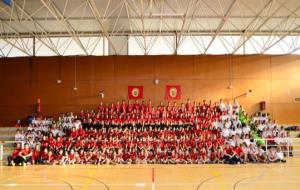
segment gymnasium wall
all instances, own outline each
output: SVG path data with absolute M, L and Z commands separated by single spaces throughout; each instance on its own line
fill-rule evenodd
M 127 99 L 127 85 L 144 85 L 144 99 L 151 99 L 155 104 L 164 99 L 165 84 L 182 84 L 182 98 L 184 102 L 187 98 L 198 101 L 209 99 L 217 101 L 221 98 L 228 99 L 245 93 L 249 88 L 254 91 L 249 97 L 242 97 L 238 99 L 250 115 L 259 109 L 259 102 L 263 100 L 267 102 L 267 111 L 271 113 L 275 119 L 281 123 L 300 123 L 300 104 L 294 101 L 294 97 L 300 97 L 300 56 L 262 56 L 258 55 L 238 56 L 177 56 L 118 56 L 96 57 L 42 57 L 20 58 L 0 58 L 0 126 L 7 125 L 20 118 L 24 118 L 34 112 L 37 98 L 41 99 L 43 114 L 56 116 L 60 113 L 68 111 L 78 111 L 83 108 L 95 108 L 100 100 L 98 93 L 101 89 L 105 94 L 105 102 Z M 73 91 L 75 72 L 76 74 L 78 90 Z M 154 85 L 153 80 L 157 78 L 161 81 L 159 85 Z M 62 84 L 57 84 L 57 79 L 62 79 Z M 233 88 L 228 90 L 231 79 Z M 76 60 L 76 73 L 75 70 L 75 58 Z

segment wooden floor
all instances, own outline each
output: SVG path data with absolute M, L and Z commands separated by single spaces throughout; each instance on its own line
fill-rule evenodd
M 234 189 L 245 190 L 264 190 L 268 189 L 273 190 L 296 190 L 300 190 L 300 158 L 291 158 L 288 163 L 268 164 L 256 164 L 236 165 L 232 166 L 228 165 L 132 165 L 102 166 L 83 165 L 67 166 L 36 166 L 14 167 L 0 166 L 0 190 L 97 190 L 177 190 L 230 190 Z

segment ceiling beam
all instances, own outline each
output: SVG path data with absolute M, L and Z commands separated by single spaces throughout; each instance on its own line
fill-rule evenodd
M 1 6 L 0 5 L 0 10 L 12 19 L 18 21 L 21 27 L 28 31 L 28 35 L 25 36 L 28 37 L 35 37 L 39 39 L 44 35 L 44 32 L 40 33 L 35 32 L 28 28 L 29 27 L 25 25 L 23 21 L 22 23 L 13 13 L 13 8 L 10 6 L 6 6 L 8 7 L 10 12 L 9 12 L 4 8 Z M 57 52 L 46 43 L 41 40 L 40 39 L 41 43 L 42 43 L 57 54 L 58 56 Z M 12 28 L 11 23 L 12 22 L 6 23 L 8 22 L 2 22 L 5 23 L 7 27 Z M 13 7 L 19 8 L 17 7 L 19 7 L 17 3 L 13 1 Z M 19 31 L 17 35 L 17 36 L 21 38 L 24 37 Z M 10 35 L 11 34 L 6 34 L 6 38 L 8 38 Z M 15 34 L 16 33 L 16 29 L 14 29 Z M 28 16 L 26 13 L 25 16 Z M 3 40 L 3 35 L 2 38 Z
M 167 19 L 177 19 L 181 20 L 182 19 L 182 15 L 176 15 L 158 14 L 154 14 L 150 15 L 144 14 L 144 19 L 152 20 L 156 19 L 159 20 L 160 18 Z M 192 16 L 187 16 L 187 19 L 223 19 L 224 17 L 225 16 L 217 15 L 213 15 L 205 16 L 199 15 L 196 15 Z M 68 17 L 68 21 L 89 20 L 93 20 L 96 18 L 92 17 L 79 17 L 73 16 L 75 17 Z M 37 17 L 31 17 L 36 21 L 46 21 L 44 20 L 51 21 L 56 21 L 57 19 L 53 17 L 47 17 L 43 18 Z M 253 19 L 257 17 L 255 16 L 249 16 L 251 15 L 245 16 L 233 16 L 233 15 L 229 18 L 236 19 Z M 118 18 L 117 16 L 106 16 L 99 19 L 104 20 L 114 20 Z M 271 18 L 276 19 L 284 19 L 287 17 L 285 16 L 274 16 Z M 141 16 L 131 16 L 130 18 L 134 20 L 139 20 Z M 119 16 L 119 19 L 128 19 L 127 15 L 125 16 Z M 300 16 L 294 15 L 290 18 L 300 19 Z M 22 21 L 26 21 L 29 19 L 25 18 L 20 18 L 19 20 Z M 4 18 L 1 20 L 6 21 L 10 21 L 10 19 Z M 264 20 L 265 16 L 261 16 L 259 18 Z M 12 21 L 18 21 L 18 20 L 12 19 Z M 128 7 L 128 1 L 126 0 L 127 4 Z
M 296 30 L 298 31 L 277 31 L 275 35 L 273 32 L 267 31 L 260 31 L 255 33 L 255 35 L 262 36 L 274 35 L 279 36 L 288 34 L 289 35 L 295 36 L 296 35 L 300 35 L 300 30 Z M 120 32 L 116 32 L 113 34 L 108 31 L 109 36 L 141 36 L 141 34 L 140 30 L 127 30 Z M 211 35 L 211 31 L 207 30 L 208 31 L 191 30 L 189 31 L 185 31 L 184 30 L 183 35 L 197 36 L 207 36 Z M 96 30 L 94 31 L 80 31 L 76 32 L 82 37 L 99 37 L 99 35 L 103 36 L 104 34 L 100 31 Z M 160 36 L 173 35 L 175 34 L 174 30 L 169 29 L 171 30 L 165 30 L 160 32 L 159 30 L 155 31 L 149 31 L 147 34 L 150 36 Z M 45 35 L 44 38 L 51 37 L 71 37 L 69 33 L 66 31 L 62 32 L 48 32 L 46 37 Z M 243 31 L 222 31 L 218 34 L 224 36 L 241 36 L 244 34 Z M 32 37 L 39 36 L 43 34 L 42 32 L 35 32 L 34 34 L 31 32 L 18 32 L 20 38 L 21 37 Z M 15 32 L 9 32 L 7 33 L 2 33 L 1 35 L 6 38 L 13 38 L 16 36 Z M 7 25 L 9 24 L 5 22 L 3 22 Z
M 298 31 L 296 30 L 300 29 L 300 25 L 297 26 L 292 29 L 289 29 L 284 35 L 280 36 L 280 38 L 271 44 L 266 48 L 264 48 L 261 52 L 262 55 L 264 53 L 277 44 L 282 40 L 289 35 L 294 31 Z M 292 15 L 294 15 L 296 11 L 298 11 L 300 8 L 300 6 L 298 6 L 287 18 L 283 20 L 279 23 L 278 23 L 274 29 L 276 29 L 278 27 L 282 26 L 284 22 L 285 23 L 289 21 L 287 20 L 290 20 Z M 277 33 L 275 32 L 274 32 L 275 34 Z
M 22 16 L 24 14 L 26 16 L 26 20 L 30 20 L 34 25 L 39 30 L 42 32 L 41 35 L 35 35 L 42 43 L 50 49 L 56 54 L 59 55 L 59 52 L 57 48 L 51 39 L 49 39 L 50 46 L 49 44 L 43 42 L 40 38 L 44 38 L 48 33 L 41 24 L 34 20 L 31 16 L 24 8 L 24 6 L 22 7 L 16 2 L 15 1 L 13 2 L 15 6 L 16 7 L 22 12 Z M 36 34 L 35 31 L 32 31 L 32 32 Z
M 233 54 L 241 47 L 254 35 L 266 24 L 266 22 L 282 8 L 282 6 L 278 6 L 271 14 L 266 17 L 263 17 L 266 19 L 263 19 L 259 26 L 254 29 L 256 30 L 253 30 L 249 31 L 250 28 L 257 24 L 257 21 L 264 12 L 268 7 L 270 8 L 274 2 L 277 2 L 274 0 L 269 0 L 265 5 L 259 12 L 255 19 L 252 20 L 246 28 L 244 32 L 244 36 L 241 36 L 240 41 L 239 39 L 238 44 L 236 47 L 233 51 L 232 54 Z
M 41 0 L 42 3 L 48 10 L 65 28 L 73 39 L 84 52 L 87 56 L 88 54 L 88 53 L 86 49 L 81 42 L 78 35 L 77 36 L 76 32 L 72 26 L 66 19 L 62 13 L 56 6 L 53 2 L 52 0 Z
M 179 46 L 184 29 L 187 19 L 187 14 L 189 13 L 189 9 L 190 9 L 192 2 L 191 4 L 191 0 L 187 2 L 189 3 L 188 4 L 182 20 L 182 23 L 181 28 L 179 34 L 176 35 L 176 39 L 175 44 L 176 42 L 175 48 L 176 46 L 175 53 L 177 54 Z M 197 4 L 197 1 L 193 1 L 194 4 Z M 194 9 L 196 7 L 198 7 L 194 5 Z
M 293 50 L 288 53 L 291 54 L 292 54 L 300 49 L 300 46 L 293 49 Z
M 116 54 L 117 54 L 117 51 L 114 45 L 111 40 L 108 32 L 107 31 L 101 18 L 102 18 L 100 13 L 99 10 L 98 10 L 94 0 L 87 0 L 89 6 L 92 11 L 93 14 L 98 23 L 100 30 L 101 32 L 102 30 L 102 33 L 106 38 L 107 39 L 109 44 L 110 44 L 110 49 L 111 47 Z
M 213 37 L 210 41 L 208 45 L 204 51 L 204 54 L 206 54 L 206 53 L 215 39 L 220 33 L 220 32 L 228 19 L 229 18 L 231 13 L 235 6 L 238 1 L 239 0 L 233 0 L 226 12 L 219 25 L 218 26 L 214 36 Z

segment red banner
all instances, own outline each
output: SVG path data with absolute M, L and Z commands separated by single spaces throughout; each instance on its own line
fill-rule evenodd
M 165 96 L 167 100 L 177 100 L 181 99 L 181 85 L 166 85 L 166 96 Z
M 37 100 L 36 109 L 36 111 L 37 113 L 41 113 L 41 101 L 39 97 Z
M 128 99 L 143 99 L 143 86 L 128 86 Z

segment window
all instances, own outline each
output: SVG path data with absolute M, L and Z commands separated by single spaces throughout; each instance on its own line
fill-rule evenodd
M 163 55 L 174 54 L 174 50 L 175 36 L 145 36 L 147 37 L 139 36 L 130 36 L 128 40 L 128 54 L 131 55 Z

